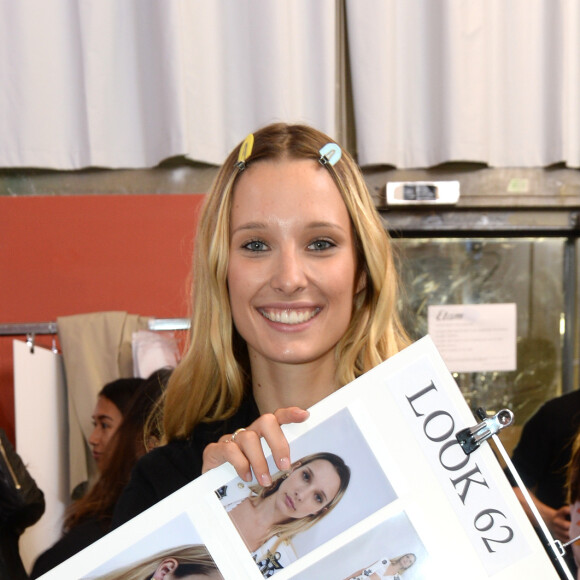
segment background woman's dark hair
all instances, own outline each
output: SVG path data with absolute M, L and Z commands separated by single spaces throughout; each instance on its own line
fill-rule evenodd
M 131 471 L 137 460 L 158 443 L 156 439 L 145 440 L 144 429 L 152 413 L 158 412 L 158 402 L 162 395 L 172 370 L 167 367 L 154 372 L 147 380 L 138 379 L 141 383 L 128 403 L 122 423 L 113 436 L 107 448 L 100 476 L 90 491 L 82 498 L 72 504 L 67 511 L 63 527 L 67 531 L 89 518 L 93 517 L 101 521 L 104 527 L 109 526 L 117 499 L 130 478 Z
M 99 391 L 98 396 L 103 396 L 115 404 L 115 405 L 124 417 L 132 401 L 133 396 L 143 383 L 145 379 L 139 378 L 121 378 L 108 383 Z

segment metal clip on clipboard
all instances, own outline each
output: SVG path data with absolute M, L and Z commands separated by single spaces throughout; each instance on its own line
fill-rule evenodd
M 456 438 L 466 455 L 470 455 L 474 451 L 480 447 L 483 442 L 491 438 L 505 463 L 508 470 L 522 493 L 524 498 L 537 522 L 539 530 L 539 535 L 555 568 L 563 580 L 574 580 L 572 575 L 564 559 L 565 549 L 572 541 L 564 545 L 559 540 L 554 539 L 542 518 L 527 489 L 511 460 L 506 450 L 497 435 L 500 430 L 512 424 L 514 416 L 511 410 L 504 409 L 489 417 L 483 408 L 478 408 L 475 415 L 483 421 L 473 427 L 460 430 L 456 434 Z
M 464 429 L 457 433 L 456 437 L 465 454 L 470 454 L 480 446 L 482 442 L 496 434 L 502 429 L 512 424 L 514 417 L 513 412 L 508 409 L 503 409 L 494 415 L 489 417 L 482 408 L 477 410 L 477 415 L 484 420 L 473 427 Z

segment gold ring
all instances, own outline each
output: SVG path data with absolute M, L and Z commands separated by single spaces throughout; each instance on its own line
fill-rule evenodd
M 247 430 L 244 428 L 240 428 L 236 430 L 235 430 L 231 437 L 231 441 L 234 442 L 235 442 L 236 436 L 241 432 Z

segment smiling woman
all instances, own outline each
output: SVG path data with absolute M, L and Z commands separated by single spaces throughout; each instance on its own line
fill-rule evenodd
M 398 282 L 390 240 L 382 225 L 361 174 L 351 156 L 323 133 L 302 125 L 273 124 L 257 131 L 232 151 L 224 163 L 205 202 L 197 230 L 193 272 L 192 322 L 188 349 L 172 376 L 166 395 L 163 417 L 166 443 L 139 461 L 115 511 L 114 525 L 121 524 L 208 470 L 229 461 L 244 482 L 252 481 L 252 470 L 261 487 L 268 490 L 273 483 L 260 439 L 266 439 L 277 469 L 288 472 L 292 467 L 289 445 L 281 429 L 282 424 L 306 421 L 311 406 L 405 347 L 409 341 L 397 314 Z M 303 518 L 289 517 L 297 505 L 290 494 L 279 495 L 263 504 L 277 510 L 277 516 L 298 520 L 314 517 L 310 512 Z M 322 460 L 303 470 L 294 465 L 292 480 L 279 488 L 284 489 L 300 475 L 316 479 L 319 469 L 329 464 Z M 249 544 L 254 546 L 274 532 L 263 530 Z M 333 489 L 320 488 L 320 497 L 338 498 Z
M 299 383 L 256 392 L 258 407 L 273 412 L 279 407 L 297 406 L 307 408 L 334 390 L 336 386 L 334 348 L 345 333 L 352 317 L 353 296 L 364 288 L 365 276 L 358 272 L 354 237 L 348 211 L 330 174 L 321 164 L 306 160 L 283 160 L 272 162 L 262 162 L 249 167 L 240 178 L 233 194 L 230 229 L 230 252 L 227 276 L 232 316 L 236 330 L 247 343 L 253 374 L 258 373 L 274 386 L 278 383 L 270 376 L 274 362 L 308 366 L 313 374 L 312 388 L 306 393 Z

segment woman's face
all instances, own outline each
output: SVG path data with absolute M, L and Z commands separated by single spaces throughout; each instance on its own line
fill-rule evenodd
M 328 171 L 313 160 L 284 160 L 275 162 L 257 162 L 242 174 L 233 193 L 230 233 L 230 260 L 228 270 L 228 283 L 233 320 L 238 331 L 247 343 L 251 358 L 271 362 L 298 364 L 331 359 L 334 347 L 346 331 L 351 318 L 357 266 L 354 239 L 348 211 Z
M 123 415 L 115 404 L 109 399 L 103 396 L 99 396 L 92 416 L 93 430 L 89 438 L 89 443 L 92 448 L 92 454 L 99 468 L 102 463 L 106 448 L 111 438 L 121 424 L 123 419 Z
M 276 493 L 278 509 L 284 513 L 287 518 L 298 519 L 317 513 L 331 502 L 336 496 L 340 488 L 340 478 L 335 468 L 329 461 L 322 459 L 317 459 L 294 469 L 290 474 L 281 484 Z
M 401 569 L 405 570 L 406 569 L 413 565 L 416 559 L 415 555 L 413 554 L 404 554 L 406 555 L 402 556 L 399 562 Z

